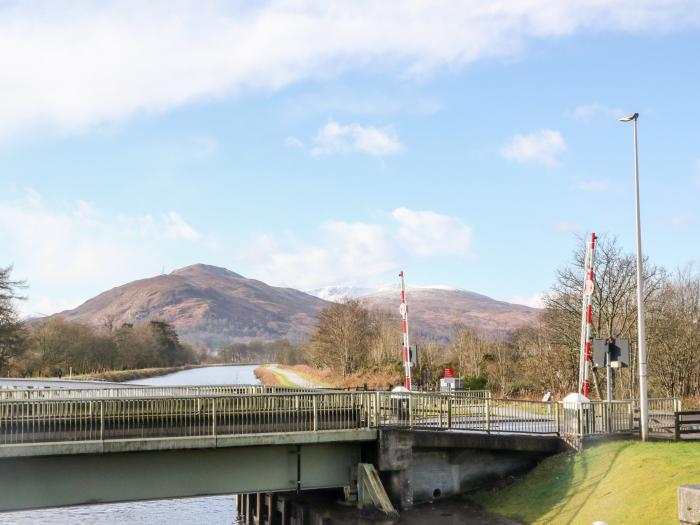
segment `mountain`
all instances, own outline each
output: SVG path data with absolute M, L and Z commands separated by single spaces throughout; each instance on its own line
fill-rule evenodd
M 427 287 L 425 288 L 409 288 L 406 292 L 410 332 L 414 336 L 436 337 L 441 340 L 447 339 L 452 331 L 455 324 L 459 323 L 467 327 L 496 336 L 501 336 L 516 328 L 536 323 L 540 311 L 530 307 L 499 301 L 477 293 L 446 287 Z M 361 296 L 361 300 L 370 307 L 386 308 L 397 313 L 400 301 L 400 293 L 397 287 L 395 290 L 384 290 Z
M 169 274 L 133 281 L 100 294 L 77 307 L 54 315 L 94 326 L 102 326 L 109 322 L 114 326 L 161 318 L 174 324 L 182 340 L 215 349 L 225 342 L 263 340 L 270 341 L 285 338 L 293 342 L 303 341 L 314 329 L 320 310 L 331 303 L 323 299 L 340 300 L 347 297 L 359 298 L 370 307 L 379 307 L 398 312 L 400 294 L 397 286 L 392 284 L 373 288 L 342 286 L 326 287 L 311 291 L 319 297 L 293 289 L 270 286 L 260 281 L 248 278 L 223 268 L 199 263 L 176 270 Z M 480 294 L 443 286 L 437 287 L 412 287 L 407 290 L 411 334 L 447 340 L 456 323 L 499 336 L 519 326 L 535 323 L 539 312 L 535 309 L 495 300 Z
M 174 324 L 183 341 L 204 345 L 212 350 L 222 343 L 236 341 L 287 339 L 294 342 L 304 339 L 313 330 L 319 312 L 328 302 L 295 289 L 270 286 L 260 281 L 246 278 L 224 268 L 200 264 L 196 264 L 176 270 L 169 274 L 130 282 L 100 294 L 74 309 L 55 314 L 63 318 L 99 327 L 110 321 L 114 326 L 154 319 L 162 319 Z

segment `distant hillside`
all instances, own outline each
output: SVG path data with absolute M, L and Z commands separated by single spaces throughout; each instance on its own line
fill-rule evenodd
M 197 264 L 174 271 L 170 274 L 134 281 L 102 293 L 74 309 L 55 314 L 68 320 L 79 321 L 97 327 L 111 321 L 115 326 L 153 319 L 163 319 L 175 325 L 182 340 L 203 345 L 211 349 L 217 348 L 222 343 L 236 341 L 288 339 L 293 342 L 305 339 L 314 327 L 319 312 L 328 302 L 295 289 L 274 287 L 253 279 L 249 279 L 223 268 L 201 264 Z
M 463 290 L 442 287 L 438 288 L 409 288 L 406 293 L 411 333 L 415 336 L 435 337 L 442 340 L 448 339 L 455 324 L 460 323 L 467 327 L 496 336 L 502 335 L 524 325 L 535 324 L 539 315 L 539 310 L 525 306 L 496 300 L 486 296 Z M 399 300 L 399 290 L 384 290 L 363 296 L 359 299 L 369 306 L 386 308 L 398 312 Z

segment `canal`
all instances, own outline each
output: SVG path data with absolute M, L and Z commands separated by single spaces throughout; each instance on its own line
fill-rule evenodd
M 0 525 L 37 525 L 41 524 L 68 525 L 83 523 L 98 525 L 184 525 L 195 524 L 218 525 L 237 525 L 235 499 L 232 495 L 164 500 L 146 501 L 58 508 L 35 511 L 0 513 Z M 514 522 L 483 514 L 474 508 L 463 498 L 440 501 L 432 505 L 419 505 L 410 511 L 402 513 L 402 517 L 391 525 L 414 525 L 439 521 L 446 525 L 502 525 Z M 254 371 L 258 365 L 234 365 L 195 368 L 155 377 L 129 381 L 133 384 L 161 386 L 188 385 L 258 384 Z M 346 520 L 339 515 L 338 524 L 368 525 L 374 523 L 350 517 Z

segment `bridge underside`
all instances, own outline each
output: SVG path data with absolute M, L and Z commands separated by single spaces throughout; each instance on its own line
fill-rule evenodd
M 0 459 L 0 511 L 23 510 L 70 505 L 255 492 L 296 490 L 298 480 L 301 490 L 346 486 L 350 483 L 351 468 L 361 461 L 361 442 L 342 442 L 293 445 L 279 445 L 197 449 L 170 451 L 160 450 L 140 452 L 4 458 Z

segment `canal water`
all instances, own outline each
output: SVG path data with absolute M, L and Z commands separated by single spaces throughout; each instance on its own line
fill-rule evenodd
M 237 525 L 235 499 L 232 495 L 109 504 L 58 508 L 35 511 L 0 513 L 0 525 L 71 525 L 80 523 L 99 525 Z M 130 381 L 134 384 L 166 386 L 176 385 L 255 384 L 259 382 L 253 372 L 258 365 L 235 365 L 195 368 L 161 376 Z M 422 505 L 402 514 L 396 525 L 413 525 L 439 521 L 446 525 L 502 525 L 511 522 L 495 517 L 484 515 L 460 499 L 442 501 L 433 505 Z M 355 519 L 347 521 L 340 519 L 341 523 L 360 525 L 373 523 Z

